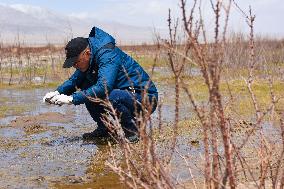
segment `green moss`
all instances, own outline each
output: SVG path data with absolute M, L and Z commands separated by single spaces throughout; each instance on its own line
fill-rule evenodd
M 156 82 L 162 83 L 165 84 L 169 84 L 167 85 L 171 84 L 174 84 L 174 77 L 170 75 L 170 76 L 164 74 L 160 72 L 154 72 L 152 78 L 153 81 Z
M 243 79 L 233 79 L 226 81 L 221 81 L 219 86 L 221 95 L 225 104 L 233 95 L 233 102 L 225 107 L 228 112 L 233 112 L 240 115 L 254 115 L 255 112 L 250 92 L 249 91 L 247 85 Z M 209 90 L 202 77 L 198 76 L 194 77 L 183 77 L 184 81 L 197 103 L 205 102 L 209 102 Z M 261 110 L 266 110 L 271 103 L 271 96 L 270 89 L 268 81 L 261 79 L 257 79 L 253 82 L 252 87 L 253 93 L 254 93 L 259 104 Z M 273 84 L 272 88 L 276 97 L 280 97 L 283 96 L 284 87 L 284 83 L 282 81 L 276 80 Z M 174 78 L 167 78 L 165 77 L 159 81 L 159 86 L 167 85 L 167 88 L 171 89 L 171 93 L 172 93 L 174 97 Z M 189 101 L 187 96 L 181 88 L 180 101 Z M 284 103 L 281 99 L 275 107 L 280 110 Z M 175 99 L 164 99 L 168 103 L 174 104 Z
M 6 84 L 4 83 L 0 84 L 0 89 L 18 89 L 27 90 L 41 88 L 54 88 L 60 85 L 62 83 L 60 82 L 47 82 L 49 83 L 39 84 L 30 83 L 20 84 L 11 84 L 13 85 Z
M 177 130 L 179 138 L 180 137 L 194 138 L 195 139 L 200 138 L 200 134 L 201 134 L 200 130 L 201 128 L 201 124 L 198 118 L 194 117 L 193 118 L 182 120 L 181 119 L 178 123 Z M 172 140 L 172 139 L 174 135 L 174 124 L 172 123 L 168 123 L 170 124 L 166 124 L 162 125 L 161 131 L 157 128 L 154 129 L 154 139 L 158 142 L 162 142 Z
M 45 88 L 54 88 L 60 85 L 62 83 L 60 82 L 48 82 L 50 83 L 40 84 L 32 84 L 23 86 L 19 86 L 20 89 L 30 89 Z
M 0 108 L 0 117 L 4 117 L 8 115 L 19 115 L 31 109 L 32 108 L 24 105 L 1 105 Z
M 5 116 L 9 109 L 7 106 L 0 106 L 0 118 Z
M 243 80 L 234 80 L 229 82 L 229 87 L 230 85 L 231 92 L 234 98 L 234 101 L 230 109 L 235 112 L 240 114 L 241 115 L 251 115 L 255 114 L 255 112 L 253 102 L 250 94 L 246 84 Z M 253 83 L 252 88 L 253 92 L 255 96 L 260 109 L 264 111 L 270 106 L 271 102 L 271 97 L 269 83 L 265 80 L 257 80 Z M 276 97 L 280 97 L 284 90 L 284 84 L 280 81 L 275 81 L 272 88 Z M 223 97 L 229 97 L 229 91 L 227 86 L 226 85 L 228 84 L 221 83 L 220 87 Z M 283 101 L 280 100 L 277 105 L 277 106 L 281 106 L 282 103 L 283 105 Z
M 165 59 L 158 59 L 155 61 L 156 60 L 152 57 L 144 56 L 134 56 L 134 58 L 143 68 L 149 70 L 147 69 L 151 69 L 155 64 L 155 67 L 163 67 L 167 66 L 167 60 Z
M 10 99 L 6 97 L 1 97 L 0 100 L 0 104 L 1 104 L 8 101 Z
M 5 137 L 4 138 L 0 137 L 0 145 L 1 149 L 8 150 L 16 150 L 23 147 L 29 146 L 34 143 L 34 140 L 28 139 L 29 140 L 24 139 L 19 142 L 19 140 L 10 139 Z

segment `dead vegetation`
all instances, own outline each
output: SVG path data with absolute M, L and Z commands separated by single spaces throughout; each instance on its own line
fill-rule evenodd
M 284 41 L 255 37 L 254 30 L 255 17 L 251 10 L 247 13 L 240 9 L 234 0 L 218 1 L 212 1 L 212 10 L 215 16 L 215 29 L 211 40 L 204 24 L 199 0 L 188 1 L 180 0 L 181 9 L 181 17 L 173 20 L 170 10 L 168 19 L 169 39 L 162 39 L 158 37 L 157 44 L 137 47 L 121 47 L 136 57 L 140 57 L 143 62 L 145 54 L 152 58 L 150 72 L 154 78 L 158 66 L 167 66 L 171 74 L 161 77 L 163 81 L 168 76 L 174 94 L 175 114 L 170 126 L 163 123 L 162 102 L 157 109 L 158 120 L 152 120 L 150 113 L 151 107 L 145 95 L 142 112 L 136 112 L 136 119 L 141 141 L 136 144 L 130 144 L 125 138 L 120 124 L 119 117 L 108 101 L 101 101 L 109 111 L 104 120 L 114 135 L 117 143 L 115 147 L 109 143 L 110 158 L 105 162 L 129 188 L 247 188 L 284 188 L 284 182 L 283 160 L 284 156 L 284 131 L 283 97 L 275 92 L 275 83 L 279 82 L 283 86 L 284 76 Z M 50 46 L 38 48 L 27 48 L 18 43 L 11 47 L 0 46 L 0 82 L 12 84 L 32 83 L 34 78 L 39 77 L 43 83 L 55 80 L 64 80 L 72 71 L 63 72 L 61 67 L 64 56 L 63 47 L 58 48 Z M 239 33 L 227 35 L 227 31 L 231 8 L 238 9 L 242 12 L 250 30 L 249 35 Z M 186 121 L 180 118 L 181 111 L 180 106 L 187 103 L 194 113 L 191 121 L 183 125 L 189 128 L 198 128 L 199 138 L 179 139 L 186 130 L 181 124 Z M 238 91 L 245 91 L 250 98 L 241 106 L 244 97 L 241 93 L 235 93 L 233 82 L 229 79 L 236 79 L 244 81 L 246 88 Z M 259 97 L 256 88 L 259 81 L 266 81 L 261 87 L 265 86 L 268 90 L 258 89 L 269 96 L 269 102 L 264 104 Z M 244 119 L 240 111 L 245 111 L 251 105 L 253 114 Z M 200 74 L 196 77 L 187 69 L 196 68 Z M 199 146 L 201 150 L 191 155 L 193 146 Z M 201 98 L 195 90 L 201 89 L 206 95 Z M 178 172 L 187 172 L 186 178 L 179 178 Z M 274 135 L 267 133 L 267 129 L 272 129 Z M 203 86 L 194 86 L 193 81 Z M 157 63 L 162 59 L 165 64 Z M 179 170 L 174 169 L 179 163 Z
M 168 23 L 169 29 L 169 40 L 159 40 L 159 46 L 164 46 L 160 50 L 168 56 L 168 63 L 173 75 L 175 95 L 175 114 L 172 124 L 172 136 L 170 140 L 168 153 L 159 154 L 159 143 L 156 143 L 153 137 L 153 127 L 151 118 L 147 110 L 148 104 L 144 102 L 144 111 L 137 115 L 138 120 L 137 125 L 139 129 L 141 141 L 136 145 L 130 145 L 124 137 L 119 122 L 119 118 L 109 104 L 110 113 L 114 119 L 105 119 L 109 129 L 119 136 L 119 148 L 122 154 L 117 155 L 110 144 L 110 157 L 107 164 L 114 172 L 118 174 L 123 182 L 131 188 L 217 188 L 237 188 L 247 186 L 255 188 L 283 188 L 284 183 L 283 160 L 284 143 L 283 132 L 283 116 L 282 111 L 275 111 L 276 105 L 282 100 L 283 96 L 276 96 L 273 89 L 273 74 L 280 75 L 267 68 L 263 74 L 255 74 L 263 68 L 263 62 L 276 66 L 284 63 L 280 53 L 272 54 L 283 50 L 281 41 L 278 46 L 265 52 L 270 55 L 269 62 L 263 50 L 256 48 L 254 32 L 254 25 L 255 17 L 251 10 L 247 13 L 243 12 L 251 34 L 239 42 L 240 37 L 227 39 L 227 30 L 231 8 L 240 9 L 234 1 L 211 1 L 215 19 L 214 40 L 209 42 L 198 0 L 191 2 L 191 9 L 186 9 L 187 5 L 185 1 L 181 0 L 181 19 L 173 20 L 169 11 Z M 198 165 L 202 166 L 191 165 L 191 155 L 181 153 L 178 145 L 178 134 L 180 106 L 181 100 L 179 95 L 183 93 L 187 96 L 187 100 L 194 111 L 202 130 L 202 145 L 204 149 L 200 155 Z M 227 96 L 221 94 L 220 83 L 226 81 L 225 70 L 231 66 L 245 69 L 246 71 L 243 75 L 254 111 L 254 115 L 248 120 L 242 121 L 236 119 L 234 113 L 228 110 L 233 108 L 235 97 L 231 92 L 230 86 L 227 81 Z M 209 97 L 202 102 L 197 101 L 193 91 L 185 78 L 184 67 L 192 65 L 199 69 Z M 254 80 L 258 77 L 264 77 L 269 85 L 270 104 L 264 107 L 259 103 L 254 90 Z M 190 175 L 188 182 L 181 182 L 173 170 L 174 163 L 173 158 L 179 156 L 183 161 L 184 167 Z M 277 142 L 271 140 L 271 136 L 268 136 L 266 130 L 268 126 L 276 130 L 277 136 Z M 242 133 L 237 134 L 233 129 L 237 128 L 239 122 L 246 123 L 247 129 L 241 129 Z M 178 33 L 179 23 L 186 37 L 181 39 Z M 276 46 L 263 41 L 257 41 L 269 47 Z M 193 170 L 199 169 L 200 174 L 195 176 Z M 161 112 L 157 125 L 161 126 Z M 190 145 L 184 143 L 183 147 L 188 147 L 190 153 Z

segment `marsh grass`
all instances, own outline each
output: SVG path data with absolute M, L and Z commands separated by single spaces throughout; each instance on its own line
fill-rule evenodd
M 153 66 L 160 68 L 163 67 L 167 67 L 168 64 L 166 59 L 164 58 L 158 58 L 156 62 L 155 59 L 155 58 L 151 56 L 144 55 L 144 56 L 137 57 L 133 56 L 133 58 L 139 62 L 139 63 L 145 70 L 149 70 L 153 68 Z
M 178 138 L 177 143 L 185 143 L 181 146 L 177 146 L 176 150 L 187 148 L 196 148 L 203 147 L 203 137 L 202 124 L 195 114 L 192 118 L 178 120 L 177 125 L 177 130 L 175 131 L 174 121 L 167 123 L 161 123 L 161 130 L 158 126 L 158 122 L 154 122 L 151 139 L 149 140 L 146 136 L 139 144 L 129 147 L 127 143 L 121 146 L 116 146 L 112 156 L 115 159 L 105 158 L 101 159 L 100 164 L 103 160 L 111 163 L 115 162 L 118 169 L 113 169 L 114 173 L 110 171 L 108 174 L 120 173 L 120 176 L 113 175 L 114 179 L 124 178 L 122 171 L 128 169 L 125 160 L 129 157 L 122 154 L 121 149 L 130 148 L 129 154 L 133 163 L 137 165 L 129 170 L 134 172 L 134 168 L 146 172 L 141 176 L 142 180 L 148 178 L 147 174 L 151 173 L 151 165 L 155 172 L 156 170 L 155 166 L 165 166 L 165 170 L 171 173 L 174 164 L 167 165 L 166 161 L 171 150 L 172 140 L 176 135 Z M 228 67 L 222 73 L 224 74 L 219 86 L 222 99 L 224 103 L 230 102 L 230 105 L 224 109 L 226 114 L 231 116 L 238 121 L 254 122 L 255 118 L 254 113 L 255 113 L 254 106 L 244 78 L 248 78 L 249 70 L 239 65 L 238 69 Z M 13 67 L 12 71 L 13 79 L 22 77 L 22 75 L 28 75 L 32 70 L 32 76 L 46 76 L 45 82 L 35 84 L 29 81 L 29 77 L 26 78 L 27 83 L 14 83 L 13 85 L 3 82 L 0 85 L 0 89 L 14 89 L 27 90 L 39 88 L 55 88 L 66 78 L 72 73 L 72 70 L 62 70 L 60 61 L 56 62 L 52 65 L 50 60 L 50 64 L 46 64 L 35 69 Z M 152 77 L 153 81 L 159 85 L 166 92 L 162 103 L 175 106 L 175 76 L 170 70 L 168 61 L 162 55 L 160 60 L 156 61 L 154 56 L 150 55 L 145 50 L 145 55 L 138 57 L 138 61 L 148 72 L 155 64 L 155 67 Z M 280 63 L 269 63 L 271 70 L 267 72 L 257 68 L 254 72 L 255 77 L 252 88 L 258 100 L 261 110 L 265 110 L 271 101 L 269 82 L 265 77 L 268 72 L 273 74 L 275 70 L 278 70 L 278 66 L 284 66 Z M 204 79 L 201 75 L 194 75 L 182 73 L 181 78 L 191 91 L 195 99 L 197 104 L 204 104 L 209 97 L 209 91 Z M 29 108 L 22 106 L 2 106 L 0 109 L 0 118 L 9 115 L 19 115 Z M 279 73 L 276 73 L 272 87 L 275 95 L 279 96 L 283 95 L 284 87 L 283 80 L 279 77 Z M 156 154 L 148 155 L 149 160 L 146 162 L 150 169 L 145 171 L 144 150 L 146 149 L 148 153 L 156 153 L 151 149 L 153 144 L 157 149 Z M 179 98 L 181 102 L 181 106 L 189 103 L 187 94 L 181 91 Z M 174 183 L 179 182 L 179 186 L 184 185 L 194 187 L 192 181 L 186 183 L 183 181 L 176 181 L 170 176 L 170 182 Z M 194 177 L 198 186 L 203 187 L 203 179 L 202 174 L 198 176 Z M 276 104 L 276 109 L 283 110 L 284 103 L 282 99 Z M 9 68 L 2 68 L 2 77 L 9 76 Z M 110 168 L 106 165 L 90 171 L 99 172 L 101 169 Z M 87 186 L 101 186 L 100 183 L 92 183 L 84 185 Z M 200 156 L 200 166 L 205 163 L 204 156 Z M 174 158 L 176 159 L 179 154 L 175 151 Z M 184 164 L 183 160 L 179 160 L 177 164 Z M 250 148 L 245 152 L 249 153 L 254 148 Z M 0 103 L 8 100 L 0 98 Z M 266 116 L 264 120 L 269 120 L 270 116 Z M 147 123 L 142 123 L 149 126 L 149 120 L 146 120 Z M 132 182 L 130 177 L 124 180 Z M 190 107 L 191 113 L 195 110 Z M 232 103 L 230 96 L 234 97 Z M 168 71 L 165 75 L 164 68 Z M 156 182 L 159 177 L 154 177 Z M 133 176 L 139 176 L 139 174 L 134 174 Z M 257 166 L 252 169 L 257 170 Z M 105 153 L 109 155 L 110 151 Z M 217 137 L 221 140 L 221 136 Z M 64 188 L 69 186 L 61 186 Z M 6 144 L 8 146 L 13 144 Z M 196 159 L 196 156 L 192 157 Z
M 13 89 L 28 90 L 42 88 L 56 88 L 59 84 L 60 86 L 61 82 L 47 82 L 49 83 L 35 84 L 33 83 L 24 85 L 22 84 L 15 84 L 11 85 L 7 84 L 4 83 L 0 84 L 0 89 Z
M 181 13 L 182 32 L 186 34 L 183 41 L 177 41 L 178 22 L 173 21 L 169 10 L 169 39 L 164 40 L 159 39 L 162 45 L 131 47 L 124 47 L 131 51 L 131 55 L 149 72 L 153 81 L 165 91 L 165 96 L 159 101 L 174 107 L 175 114 L 169 123 L 162 122 L 163 111 L 157 109 L 159 117 L 154 122 L 149 113 L 151 106 L 145 99 L 142 104 L 142 113 L 136 115 L 140 136 L 140 142 L 136 144 L 130 144 L 123 134 L 117 113 L 108 102 L 104 102 L 109 109 L 109 113 L 104 120 L 113 134 L 118 134 L 117 145 L 109 144 L 109 148 L 106 153 L 109 156 L 101 158 L 99 163 L 105 160 L 106 166 L 96 166 L 96 158 L 91 171 L 99 172 L 107 167 L 115 173 L 114 178 L 119 179 L 130 188 L 201 188 L 235 188 L 243 183 L 252 184 L 256 188 L 264 188 L 266 181 L 272 181 L 275 188 L 283 188 L 284 184 L 283 159 L 284 155 L 284 145 L 273 143 L 264 133 L 263 126 L 268 123 L 278 130 L 283 136 L 274 135 L 280 142 L 284 141 L 283 109 L 284 74 L 283 40 L 259 39 L 254 37 L 253 26 L 254 17 L 251 13 L 244 18 L 248 23 L 251 30 L 250 37 L 243 34 L 236 34 L 226 39 L 226 24 L 222 34 L 220 24 L 220 18 L 227 19 L 232 1 L 228 0 L 229 5 L 221 3 L 226 1 L 212 1 L 212 8 L 216 18 L 213 42 L 207 42 L 202 16 L 194 13 L 198 5 L 197 0 L 192 2 L 192 9 L 185 9 L 185 1 L 181 0 Z M 54 87 L 70 76 L 73 70 L 63 70 L 61 66 L 64 58 L 63 47 L 27 48 L 20 46 L 14 47 L 1 48 L 1 83 L 0 88 L 11 88 L 30 89 L 46 87 Z M 178 162 L 182 171 L 188 171 L 188 177 L 184 180 L 179 180 L 179 175 L 174 173 L 172 168 L 176 165 L 172 159 L 181 158 Z M 13 107 L 1 106 L 0 112 L 3 116 L 10 113 L 21 113 L 23 109 L 17 106 Z M 182 119 L 180 115 L 182 106 L 189 106 L 191 118 Z M 193 154 L 191 148 L 199 143 L 203 150 Z M 40 84 L 33 83 L 32 78 L 37 76 L 44 77 Z M 197 75 L 184 71 L 192 68 L 200 70 Z M 235 136 L 234 130 L 242 131 Z M 195 164 L 189 164 L 195 160 L 199 162 Z
M 5 105 L 1 104 L 0 109 L 0 118 L 7 117 L 5 116 L 12 115 L 20 115 L 25 112 L 30 110 L 31 108 L 31 107 L 23 105 Z
M 169 38 L 160 41 L 166 49 L 161 49 L 168 57 L 168 64 L 172 74 L 168 75 L 159 75 L 153 79 L 163 84 L 167 84 L 173 95 L 166 92 L 166 98 L 170 98 L 175 108 L 175 114 L 170 125 L 164 125 L 159 117 L 158 135 L 153 135 L 156 131 L 153 127 L 151 119 L 146 112 L 138 126 L 141 138 L 140 146 L 142 150 L 137 150 L 125 140 L 119 140 L 119 149 L 124 153 L 121 161 L 116 159 L 116 155 L 110 144 L 111 159 L 106 164 L 131 188 L 198 188 L 202 187 L 209 189 L 230 188 L 234 189 L 244 184 L 263 189 L 269 185 L 275 188 L 283 188 L 284 127 L 283 116 L 273 110 L 282 106 L 283 102 L 283 84 L 281 72 L 277 72 L 277 66 L 283 62 L 283 56 L 281 56 L 283 41 L 278 41 L 271 43 L 263 40 L 255 41 L 254 30 L 255 17 L 251 9 L 246 14 L 233 0 L 223 1 L 211 1 L 213 14 L 215 15 L 214 38 L 212 42 L 208 42 L 206 30 L 201 12 L 197 13 L 200 9 L 198 0 L 191 2 L 189 10 L 185 1 L 181 0 L 181 18 L 176 20 L 171 17 L 171 9 L 168 16 Z M 231 5 L 238 9 L 244 16 L 250 30 L 249 37 L 237 35 L 231 39 L 227 39 L 227 29 Z M 191 154 L 191 146 L 187 143 L 182 144 L 180 149 L 180 137 L 192 132 L 197 124 L 200 128 L 203 149 L 200 153 L 200 157 L 196 157 L 196 154 Z M 185 105 L 186 97 L 198 120 L 196 124 L 180 120 L 180 106 Z M 180 172 L 187 170 L 189 175 L 190 185 L 185 185 L 183 180 L 179 180 L 179 175 L 174 174 L 176 170 L 170 168 L 178 155 L 185 162 L 180 168 Z M 184 75 L 184 65 L 193 64 L 200 70 L 201 76 Z M 182 30 L 185 35 L 184 41 L 178 41 L 177 32 L 180 19 L 182 23 Z M 268 136 L 265 129 L 268 124 L 278 131 L 279 135 Z M 121 128 L 120 124 L 108 122 L 110 128 L 118 132 Z M 155 136 L 163 138 L 162 143 L 156 142 Z M 267 65 L 271 66 L 271 62 L 277 62 L 272 69 L 268 69 Z M 141 157 L 137 165 L 133 157 Z M 275 143 L 270 139 L 277 137 L 279 142 Z M 149 133 L 145 132 L 145 126 L 149 126 Z M 197 165 L 190 162 L 197 158 Z M 233 133 L 240 128 L 241 132 L 237 134 Z M 196 144 L 197 138 L 189 143 Z M 199 174 L 195 173 L 195 168 L 199 169 Z M 164 153 L 160 153 L 159 149 L 164 149 Z M 272 48 L 277 50 L 274 55 Z M 121 166 L 123 161 L 127 166 Z M 183 43 L 182 48 L 178 43 Z M 270 51 L 264 51 L 265 47 Z

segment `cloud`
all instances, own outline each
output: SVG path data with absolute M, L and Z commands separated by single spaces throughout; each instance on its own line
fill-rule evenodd
M 86 19 L 95 17 L 95 15 L 93 15 L 88 12 L 79 12 L 77 13 L 72 13 L 67 16 L 69 16 L 75 18 L 82 19 Z
M 38 12 L 42 12 L 43 9 L 41 7 L 28 5 L 26 4 L 12 4 L 8 6 L 16 10 L 20 11 L 24 13 Z
M 49 10 L 41 7 L 32 5 L 24 4 L 9 4 L 11 5 L 6 4 L 2 4 L 2 5 L 13 9 L 19 11 L 23 13 L 28 14 L 40 19 L 44 19 L 49 17 L 51 13 Z
M 128 25 L 167 28 L 168 9 L 171 8 L 172 14 L 175 18 L 181 16 L 180 5 L 180 0 L 145 0 L 141 1 L 133 0 L 106 0 L 102 1 L 98 0 L 91 1 L 87 0 L 80 0 L 84 3 L 78 3 L 74 1 L 70 1 L 69 5 L 66 5 L 67 0 L 61 0 L 59 5 L 55 8 L 58 12 L 62 12 L 74 18 L 83 19 L 81 20 L 90 18 L 102 21 L 123 23 Z M 243 10 L 247 13 L 250 5 L 252 6 L 253 11 L 256 15 L 256 32 L 261 33 L 281 33 L 284 37 L 284 25 L 277 24 L 277 20 L 282 17 L 284 10 L 284 0 L 248 0 L 244 1 L 240 0 L 235 0 Z M 238 31 L 247 29 L 245 18 L 233 5 L 230 17 L 231 28 Z M 204 21 L 206 19 L 208 29 L 214 28 L 214 18 L 209 0 L 204 0 L 201 2 L 205 5 L 202 8 Z M 23 12 L 32 12 L 37 17 L 44 17 L 45 13 L 40 13 L 41 8 L 34 6 L 20 4 L 10 5 L 10 6 Z M 192 1 L 188 0 L 186 3 L 192 5 Z M 189 12 L 190 8 L 186 10 Z
M 94 7 L 92 11 L 85 11 L 77 13 L 68 14 L 74 17 L 81 18 L 95 18 L 101 20 L 113 21 L 120 22 L 131 25 L 142 26 L 159 26 L 163 25 L 166 26 L 166 22 L 168 13 L 168 9 L 171 8 L 175 11 L 172 12 L 177 12 L 178 4 L 176 0 L 145 0 L 141 1 L 131 0 L 122 0 L 118 2 L 116 1 L 109 0 L 104 2 L 104 3 Z

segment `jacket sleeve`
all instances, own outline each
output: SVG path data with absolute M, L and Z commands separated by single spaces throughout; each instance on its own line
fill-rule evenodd
M 96 84 L 85 90 L 77 92 L 73 94 L 73 104 L 78 105 L 84 103 L 88 101 L 88 96 L 93 97 L 103 98 L 107 95 L 106 94 L 113 90 L 113 89 L 119 68 L 120 63 L 120 59 L 118 54 L 115 49 L 106 49 L 102 48 L 104 49 L 100 49 L 96 55 L 97 62 L 98 66 L 98 79 Z
M 77 86 L 82 82 L 84 78 L 84 74 L 79 70 L 76 70 L 72 76 L 61 85 L 57 88 L 57 91 L 61 94 L 70 95 L 76 91 L 76 86 Z

